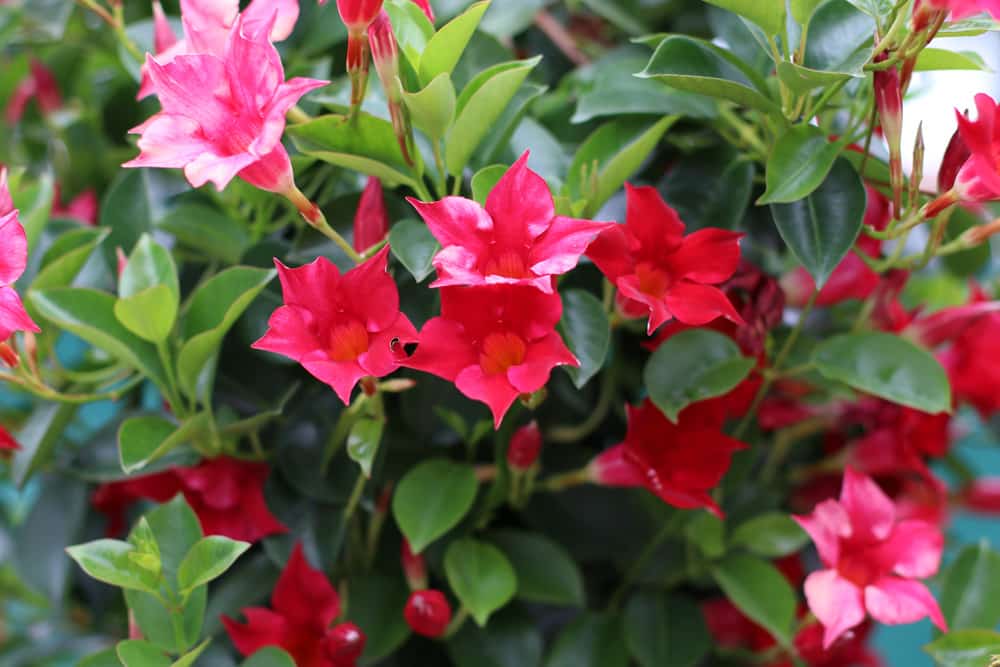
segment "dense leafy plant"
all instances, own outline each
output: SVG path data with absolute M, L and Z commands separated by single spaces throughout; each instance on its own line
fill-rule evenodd
M 996 30 L 1000 5 L 990 0 L 483 0 L 252 0 L 129 0 L 9 0 L 0 3 L 0 88 L 6 111 L 0 150 L 1 475 L 0 660 L 4 665 L 335 667 L 362 665 L 693 667 L 697 665 L 876 665 L 872 626 L 931 619 L 938 635 L 925 649 L 941 666 L 982 667 L 1000 648 L 1000 555 L 986 544 L 956 545 L 941 567 L 949 505 L 996 512 L 1000 486 L 953 448 L 958 413 L 987 421 L 1000 409 L 1000 307 L 989 286 L 991 202 L 1000 199 L 999 105 L 985 94 L 960 112 L 942 165 L 926 165 L 919 132 L 908 171 L 903 169 L 903 101 L 919 71 L 984 69 L 979 57 L 948 49 L 948 37 Z

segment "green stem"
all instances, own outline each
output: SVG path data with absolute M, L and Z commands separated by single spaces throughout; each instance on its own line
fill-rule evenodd
M 591 472 L 588 465 L 582 468 L 550 477 L 540 483 L 538 488 L 545 491 L 556 492 L 579 485 L 591 482 Z
M 169 348 L 166 341 L 161 341 L 156 344 L 157 351 L 161 362 L 165 370 L 167 382 L 167 399 L 174 414 L 179 419 L 183 420 L 187 409 L 180 397 L 177 380 Z
M 301 123 L 305 123 L 313 120 L 313 117 L 306 113 L 302 108 L 297 105 L 293 105 L 286 113 L 286 118 L 290 121 L 297 124 Z
M 344 510 L 343 515 L 344 525 L 347 525 L 355 513 L 360 503 L 365 486 L 368 480 L 363 471 L 359 472 L 356 482 Z
M 436 171 L 435 188 L 439 198 L 444 197 L 447 192 L 447 175 L 441 151 L 440 143 L 437 139 L 432 141 L 433 154 L 435 162 Z
M 612 407 L 616 386 L 614 371 L 610 368 L 604 372 L 597 403 L 585 420 L 573 426 L 566 425 L 553 427 L 546 435 L 546 440 L 556 443 L 571 443 L 579 441 L 588 436 L 602 424 Z

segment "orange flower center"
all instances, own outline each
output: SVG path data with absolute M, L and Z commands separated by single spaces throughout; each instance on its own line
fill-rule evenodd
M 530 276 L 522 256 L 516 252 L 508 251 L 504 252 L 496 256 L 490 258 L 485 268 L 485 273 L 502 276 L 510 278 L 525 278 Z
M 666 291 L 670 283 L 670 277 L 666 272 L 658 268 L 647 262 L 642 262 L 636 265 L 635 274 L 638 279 L 640 291 L 648 295 L 656 297 L 661 297 Z
M 368 333 L 363 324 L 357 320 L 350 320 L 349 322 L 335 326 L 330 333 L 328 349 L 331 360 L 341 362 L 353 361 L 369 349 L 369 338 Z
M 480 355 L 480 364 L 484 373 L 491 375 L 505 372 L 508 368 L 521 364 L 525 358 L 527 347 L 523 339 L 512 333 L 492 333 L 485 338 L 482 344 Z

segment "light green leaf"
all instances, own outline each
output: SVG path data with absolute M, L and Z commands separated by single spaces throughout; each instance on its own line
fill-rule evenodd
M 125 667 L 171 667 L 171 660 L 163 651 L 150 641 L 129 639 L 119 642 L 116 646 L 116 652 L 119 659 Z
M 123 472 L 130 474 L 146 467 L 159 459 L 177 447 L 192 440 L 207 431 L 210 425 L 210 419 L 207 413 L 202 412 L 191 417 L 178 425 L 158 415 L 148 415 L 129 418 L 122 422 L 118 434 L 119 458 Z
M 751 21 L 764 30 L 768 36 L 785 35 L 785 19 L 786 11 L 785 0 L 704 0 L 707 2 L 737 14 Z
M 152 592 L 158 592 L 157 578 L 148 570 L 137 565 L 130 556 L 136 552 L 136 548 L 131 543 L 110 539 L 102 539 L 66 548 L 69 556 L 91 577 L 108 584 L 125 589 Z
M 184 594 L 221 576 L 250 547 L 250 543 L 235 540 L 219 535 L 212 535 L 201 539 L 191 548 L 179 565 L 178 574 L 178 584 L 180 592 Z
M 396 223 L 391 227 L 389 235 L 389 243 L 392 253 L 404 266 L 419 284 L 433 271 L 432 260 L 440 247 L 437 241 L 430 232 L 426 224 L 421 221 L 412 219 L 406 219 Z
M 509 169 L 508 165 L 502 164 L 498 164 L 485 167 L 474 174 L 471 180 L 471 184 L 473 195 L 473 199 L 484 206 L 489 194 L 503 176 Z
M 924 48 L 918 55 L 914 71 L 970 70 L 977 71 L 991 71 L 980 55 L 976 52 L 954 51 L 932 48 Z
M 354 461 L 359 464 L 366 477 L 370 478 L 373 463 L 378 451 L 385 423 L 381 420 L 366 417 L 358 420 L 351 429 L 347 439 L 347 448 L 348 456 Z
M 490 4 L 490 0 L 474 4 L 442 27 L 432 36 L 423 50 L 419 63 L 419 79 L 426 85 L 441 74 L 451 74 Z
M 404 101 L 411 114 L 411 119 L 415 127 L 422 131 L 433 141 L 438 141 L 442 139 L 454 120 L 457 101 L 454 86 L 449 73 L 441 73 L 427 84 L 423 90 L 413 93 L 403 91 L 403 97 Z
M 394 495 L 392 505 L 393 515 L 402 533 L 409 541 L 414 553 L 418 553 L 457 524 L 473 505 L 478 488 L 475 472 L 472 467 L 443 459 L 434 459 L 421 463 L 412 469 L 402 478 Z
M 745 548 L 755 554 L 770 558 L 777 558 L 789 555 L 802 549 L 809 540 L 808 536 L 797 523 L 786 514 L 775 512 L 758 515 L 739 525 L 733 532 L 730 541 L 733 546 Z
M 1000 553 L 992 550 L 985 541 L 977 545 L 969 545 L 962 550 L 945 572 L 941 585 L 940 606 L 951 631 L 969 628 L 995 628 L 1000 622 Z
M 148 234 L 144 234 L 136 245 L 119 279 L 119 297 L 114 306 L 115 316 L 127 329 L 145 340 L 155 343 L 163 342 L 169 335 L 176 320 L 180 299 L 179 286 L 176 267 L 170 254 L 166 249 L 154 242 Z
M 517 577 L 513 568 L 502 552 L 494 546 L 465 537 L 452 543 L 445 554 L 445 570 L 450 587 L 480 627 L 485 626 L 490 615 L 505 605 L 513 597 L 517 590 Z
M 924 646 L 924 650 L 931 655 L 940 667 L 987 667 L 994 656 L 1000 655 L 1000 633 L 984 629 L 962 629 L 951 632 Z

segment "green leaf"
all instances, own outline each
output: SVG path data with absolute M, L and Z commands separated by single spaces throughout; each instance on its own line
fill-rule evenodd
M 837 159 L 822 184 L 805 199 L 786 204 L 771 204 L 771 212 L 781 237 L 815 280 L 818 289 L 822 287 L 840 262 L 854 244 L 861 230 L 866 204 L 866 193 L 860 178 L 851 165 L 845 159 Z
M 347 448 L 348 456 L 354 461 L 359 464 L 366 477 L 370 479 L 373 462 L 378 451 L 385 424 L 382 420 L 364 417 L 358 420 L 351 429 L 347 439 Z
M 561 545 L 540 534 L 511 530 L 503 530 L 490 535 L 490 539 L 504 552 L 512 565 L 517 577 L 517 597 L 525 601 L 546 604 L 583 607 L 585 602 L 583 578 L 576 563 Z
M 653 591 L 639 591 L 630 598 L 625 609 L 625 638 L 631 654 L 642 667 L 693 667 L 701 662 L 711 649 L 712 641 L 700 609 L 694 601 L 683 595 L 674 595 Z
M 164 342 L 170 333 L 176 320 L 180 299 L 180 293 L 176 267 L 169 252 L 154 241 L 148 234 L 144 234 L 136 245 L 119 279 L 119 297 L 114 307 L 115 316 L 128 329 L 145 340 L 155 343 Z
M 847 0 L 855 7 L 876 19 L 880 19 L 888 15 L 895 3 L 891 0 Z
M 930 352 L 901 337 L 881 332 L 839 335 L 820 343 L 813 351 L 813 361 L 818 371 L 829 379 L 842 382 L 860 391 L 875 395 L 894 403 L 931 413 L 950 412 L 952 403 L 949 382 L 945 371 Z
M 122 664 L 126 667 L 170 667 L 172 662 L 163 651 L 154 644 L 148 641 L 131 639 L 119 642 L 116 646 L 116 653 Z
M 485 626 L 490 616 L 512 599 L 517 590 L 518 582 L 514 569 L 504 554 L 492 545 L 469 538 L 464 538 L 450 543 L 445 555 L 444 566 L 448 581 L 452 590 L 480 627 Z
M 207 413 L 198 413 L 178 425 L 158 415 L 146 415 L 129 418 L 122 422 L 118 432 L 119 459 L 123 472 L 130 474 L 146 467 L 159 459 L 177 447 L 194 439 L 208 430 L 210 423 L 210 419 Z
M 158 591 L 157 578 L 147 570 L 137 565 L 130 556 L 136 552 L 135 546 L 126 542 L 110 539 L 102 539 L 66 548 L 69 556 L 91 577 L 105 583 L 125 589 L 154 593 Z
M 320 117 L 308 122 L 289 126 L 286 130 L 298 149 L 305 154 L 332 164 L 380 178 L 385 186 L 390 188 L 406 185 L 412 188 L 416 185 L 416 178 L 411 167 L 406 163 L 390 122 L 361 111 L 353 121 L 342 115 L 329 115 Z M 423 14 L 416 8 L 417 13 Z
M 290 655 L 281 649 L 274 646 L 268 646 L 256 652 L 243 662 L 241 667 L 296 667 L 296 666 Z
M 802 64 L 806 67 L 815 70 L 848 73 L 857 73 L 869 59 L 874 46 L 872 39 L 876 26 L 872 18 L 859 11 L 846 0 L 827 0 L 814 13 L 811 21 Z
M 179 565 L 178 574 L 178 584 L 180 592 L 184 594 L 221 576 L 250 547 L 250 543 L 235 540 L 218 535 L 201 538 L 189 551 Z
M 191 667 L 213 640 L 209 637 L 193 649 L 182 656 L 172 663 L 171 667 Z
M 399 47 L 413 68 L 417 69 L 422 55 L 434 34 L 434 27 L 420 8 L 410 0 L 388 0 L 383 6 L 384 10 L 388 13 Z
M 637 75 L 644 78 L 656 78 L 674 88 L 735 102 L 740 105 L 769 113 L 780 113 L 780 108 L 766 95 L 767 88 L 759 76 L 732 54 L 711 43 L 686 36 L 675 35 L 665 38 L 656 49 L 645 69 Z
M 420 464 L 410 470 L 402 479 L 393 497 L 392 511 L 401 531 L 408 540 L 414 553 L 421 553 L 424 548 L 456 525 L 468 511 L 474 502 L 478 487 L 474 469 L 470 466 L 443 459 L 434 459 Z
M 755 172 L 755 165 L 727 146 L 723 146 L 696 153 L 675 163 L 663 182 L 664 195 L 689 227 L 695 229 L 712 226 L 727 229 L 735 229 L 747 214 Z
M 429 82 L 423 90 L 413 93 L 403 91 L 403 98 L 406 106 L 409 110 L 413 124 L 422 131 L 433 141 L 438 141 L 442 139 L 454 120 L 457 100 L 454 86 L 449 73 L 442 73 Z
M 21 178 L 11 178 L 9 185 L 12 195 L 13 204 L 19 211 L 19 219 L 24 229 L 29 248 L 33 249 L 40 238 L 45 227 L 49 222 L 54 193 L 54 180 L 51 173 L 45 172 L 39 177 L 38 181 L 30 185 L 24 186 L 20 183 Z
M 991 71 L 980 55 L 975 52 L 961 52 L 932 48 L 924 48 L 918 55 L 914 71 L 970 70 L 977 71 Z
M 794 20 L 798 23 L 803 26 L 808 24 L 817 6 L 821 4 L 824 0 L 790 0 L 789 4 L 791 13 Z
M 811 68 L 787 61 L 783 61 L 777 65 L 777 72 L 780 80 L 795 93 L 806 94 L 817 88 L 826 88 L 852 78 L 860 78 L 864 76 L 859 72 L 843 72 L 829 71 Z
M 410 635 L 410 630 L 404 618 L 403 611 L 409 595 L 409 589 L 401 578 L 392 578 L 381 575 L 366 575 L 348 580 L 351 593 L 348 610 L 350 619 L 358 625 L 365 634 L 366 640 L 363 657 L 363 664 L 374 664 L 400 647 Z
M 29 298 L 44 318 L 108 353 L 120 361 L 140 371 L 156 383 L 161 389 L 168 386 L 163 368 L 158 357 L 155 347 L 132 333 L 119 323 L 114 313 L 116 299 L 111 295 L 96 290 L 81 288 L 54 288 L 29 293 Z
M 231 217 L 214 208 L 202 204 L 186 203 L 169 212 L 156 226 L 170 233 L 184 246 L 212 259 L 218 259 L 230 265 L 238 263 L 244 252 L 250 246 L 251 240 L 245 223 L 238 222 Z
M 564 628 L 556 639 L 548 658 L 545 663 L 545 667 L 628 667 L 629 656 L 625 641 L 621 619 L 616 615 L 585 612 Z
M 585 290 L 571 289 L 562 293 L 563 307 L 561 326 L 567 345 L 580 362 L 580 367 L 564 366 L 577 388 L 582 388 L 603 366 L 608 353 L 611 335 L 608 316 L 601 301 Z
M 69 286 L 81 271 L 95 248 L 107 235 L 107 230 L 87 227 L 74 229 L 59 236 L 44 254 L 39 271 L 32 281 L 30 289 L 37 290 Z M 34 316 L 38 315 L 30 301 L 27 305 L 29 313 Z
M 533 621 L 522 614 L 509 612 L 506 610 L 493 617 L 485 628 L 481 628 L 471 623 L 465 623 L 459 632 L 448 640 L 447 649 L 456 667 L 540 667 L 543 649 L 543 640 L 540 630 Z
M 786 8 L 784 0 L 704 0 L 709 3 L 737 14 L 760 26 L 768 36 L 785 35 L 785 24 Z
M 622 0 L 582 0 L 582 3 L 595 13 L 604 18 L 619 29 L 631 35 L 636 36 L 643 34 L 647 29 L 644 25 L 627 7 L 623 6 Z
M 82 659 L 77 665 L 77 667 L 123 667 L 121 662 L 118 657 L 114 647 L 90 655 Z
M 433 271 L 432 260 L 440 247 L 424 222 L 413 219 L 405 219 L 396 223 L 391 227 L 389 235 L 389 243 L 392 253 L 404 266 L 419 284 Z
M 53 451 L 62 440 L 62 434 L 73 419 L 77 411 L 77 406 L 70 404 L 42 403 L 35 407 L 30 416 L 17 433 L 17 440 L 22 447 L 13 452 L 11 467 L 13 481 L 21 488 L 39 470 L 50 461 Z
M 777 203 L 790 203 L 803 199 L 817 189 L 825 180 L 842 148 L 842 144 L 829 142 L 820 130 L 812 125 L 800 124 L 788 128 L 775 143 L 768 158 L 766 174 L 766 191 L 757 201 L 758 205 Z
M 965 547 L 945 572 L 941 585 L 940 606 L 951 631 L 969 628 L 995 628 L 1000 622 L 1000 554 L 990 548 L 985 541 L 978 544 Z
M 741 524 L 733 531 L 730 541 L 733 546 L 745 548 L 755 554 L 771 558 L 778 558 L 798 552 L 809 540 L 808 536 L 797 523 L 786 514 L 775 512 L 759 515 Z
M 991 630 L 979 629 L 964 629 L 951 632 L 924 646 L 924 650 L 932 656 L 940 667 L 985 667 L 989 665 L 992 658 L 1000 653 L 1000 634 Z
M 450 74 L 454 69 L 486 11 L 490 5 L 490 1 L 486 0 L 472 5 L 462 13 L 443 26 L 432 36 L 423 50 L 419 64 L 419 79 L 426 85 L 441 74 Z
M 489 194 L 503 176 L 509 169 L 508 165 L 502 164 L 498 164 L 485 167 L 474 174 L 471 180 L 471 184 L 473 195 L 473 199 L 484 206 Z
M 962 278 L 972 278 L 991 262 L 992 252 L 990 243 L 984 243 L 969 249 L 942 257 L 941 261 L 950 274 Z M 973 227 L 983 224 L 983 220 L 980 215 L 961 207 L 955 207 L 951 212 L 949 221 L 946 227 L 944 241 L 946 242 L 955 240 L 965 232 Z
M 177 362 L 178 378 L 181 389 L 191 398 L 206 401 L 211 394 L 218 351 L 225 336 L 254 300 L 276 275 L 276 271 L 240 266 L 229 268 L 214 276 L 197 288 L 185 310 L 181 325 L 182 343 Z
M 477 75 L 463 90 L 458 100 L 455 120 L 446 137 L 445 162 L 447 170 L 454 176 L 460 176 L 476 148 L 489 133 L 530 73 L 540 61 L 540 56 L 531 59 L 504 63 L 491 67 Z
M 627 179 L 633 176 L 656 147 L 663 135 L 677 120 L 677 116 L 667 116 L 653 123 L 644 120 L 627 118 L 606 123 L 589 136 L 579 148 L 570 167 L 566 190 L 574 200 L 583 199 L 587 202 L 583 217 L 592 216 L 620 189 Z
M 754 359 L 743 356 L 735 342 L 726 336 L 710 329 L 690 329 L 671 337 L 658 347 L 648 361 L 644 370 L 643 379 L 652 401 L 671 421 L 676 422 L 681 410 L 692 403 L 725 394 L 737 386 L 747 375 L 756 363 Z
M 795 593 L 783 575 L 770 563 L 753 556 L 741 554 L 731 554 L 712 568 L 712 575 L 730 601 L 748 617 L 769 631 L 782 646 L 790 647 L 792 638 L 792 626 L 795 618 L 796 600 Z
M 700 550 L 707 559 L 718 559 L 726 553 L 725 537 L 725 524 L 721 519 L 707 512 L 701 512 L 692 517 L 684 526 L 684 535 L 689 542 Z

